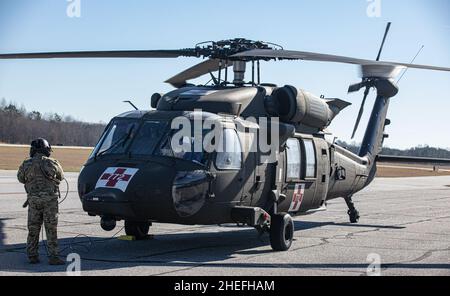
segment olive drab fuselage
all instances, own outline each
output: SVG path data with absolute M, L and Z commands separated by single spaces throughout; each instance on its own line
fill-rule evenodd
M 301 90 L 297 95 L 291 88 L 282 89 L 274 87 L 210 88 L 187 87 L 175 90 L 159 99 L 157 110 L 149 111 L 131 111 L 118 116 L 112 120 L 91 156 L 80 173 L 78 184 L 78 189 L 84 210 L 90 214 L 117 220 L 152 221 L 186 224 L 216 224 L 238 222 L 232 213 L 235 208 L 259 208 L 268 213 L 286 212 L 294 216 L 322 208 L 328 199 L 348 196 L 362 189 L 370 181 L 367 160 L 349 152 L 329 141 L 322 129 L 329 124 L 336 114 L 348 104 L 339 100 L 323 100 Z M 165 155 L 166 136 L 171 134 L 171 122 L 180 116 L 191 120 L 199 113 L 203 121 L 211 119 L 221 124 L 223 133 L 238 144 L 240 156 L 231 156 L 233 165 L 228 167 L 220 163 L 222 156 L 216 151 L 199 155 L 197 161 Z M 250 150 L 242 144 L 253 140 L 254 134 L 250 130 L 259 124 L 245 119 L 252 117 L 275 118 L 265 110 L 273 109 L 273 92 L 278 92 L 279 101 L 295 100 L 295 96 L 309 107 L 313 102 L 319 109 L 296 114 L 284 114 L 285 118 L 290 116 L 305 120 L 309 125 L 278 122 L 279 144 L 276 161 L 264 161 L 264 152 Z M 120 129 L 127 138 L 116 146 L 101 152 L 103 143 L 120 141 Z M 109 140 L 112 131 L 119 136 Z

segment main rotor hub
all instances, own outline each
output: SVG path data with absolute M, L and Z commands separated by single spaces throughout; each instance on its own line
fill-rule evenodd
M 283 49 L 283 47 L 274 43 L 259 41 L 255 41 L 242 38 L 231 39 L 218 41 L 208 41 L 196 44 L 195 48 L 191 50 L 190 55 L 194 54 L 198 57 L 202 56 L 205 58 L 216 59 L 222 61 L 226 72 L 226 66 L 230 61 L 232 62 L 234 75 L 233 84 L 241 86 L 245 84 L 244 80 L 246 68 L 246 62 L 252 62 L 262 60 L 269 60 L 272 58 L 258 57 L 234 57 L 235 54 L 251 50 L 260 49 L 272 50 L 279 49 Z M 254 67 L 252 67 L 252 79 L 251 83 L 255 85 L 255 78 Z M 258 69 L 258 83 L 260 79 L 259 61 L 257 65 Z M 220 69 L 219 70 L 219 81 L 220 79 Z
M 236 39 L 231 39 L 219 41 L 208 41 L 196 44 L 195 49 L 194 49 L 198 56 L 208 57 L 211 58 L 225 60 L 252 60 L 247 58 L 229 58 L 233 55 L 242 52 L 255 49 L 283 49 L 282 46 L 268 42 L 259 41 L 255 41 L 242 38 L 234 38 Z

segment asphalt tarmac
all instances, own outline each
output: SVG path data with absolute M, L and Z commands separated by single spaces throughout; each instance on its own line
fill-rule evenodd
M 113 232 L 105 232 L 100 227 L 98 217 L 90 217 L 82 211 L 76 190 L 76 174 L 68 173 L 67 177 L 70 185 L 68 198 L 60 205 L 59 226 L 60 247 L 64 260 L 69 253 L 77 253 L 81 259 L 81 275 L 207 275 L 226 276 L 253 275 L 345 275 L 354 276 L 372 274 L 391 275 L 450 275 L 450 177 L 428 177 L 385 179 L 376 179 L 371 186 L 355 196 L 356 205 L 362 215 L 359 224 L 349 224 L 344 200 L 329 201 L 327 211 L 295 218 L 295 241 L 288 252 L 272 252 L 267 234 L 260 238 L 254 229 L 237 227 L 233 225 L 215 226 L 186 226 L 154 223 L 151 228 L 152 238 L 142 241 L 127 241 L 116 239 L 124 233 L 122 221 Z M 45 245 L 41 243 L 41 263 L 37 265 L 28 265 L 25 253 L 27 211 L 21 207 L 25 199 L 24 187 L 17 182 L 14 171 L 0 171 L 0 275 L 66 275 L 67 266 L 51 266 L 47 265 Z M 63 183 L 60 190 L 64 193 L 67 189 Z M 379 270 L 377 262 L 381 263 Z

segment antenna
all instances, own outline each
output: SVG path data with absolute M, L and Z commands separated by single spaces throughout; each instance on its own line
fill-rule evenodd
M 423 44 L 415 56 L 411 61 L 410 64 L 414 63 L 415 60 L 421 52 L 423 50 L 424 46 Z M 410 68 L 406 68 L 403 72 L 399 79 L 397 80 L 397 84 L 399 83 L 408 70 Z
M 127 103 L 129 103 L 135 110 L 139 110 L 131 101 L 127 100 L 122 102 Z

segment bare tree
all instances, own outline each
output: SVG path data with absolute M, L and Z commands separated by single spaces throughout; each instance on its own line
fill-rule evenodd
M 79 121 L 70 116 L 65 116 L 55 113 L 43 115 L 37 111 L 27 112 L 23 106 L 18 108 L 14 103 L 7 103 L 5 99 L 0 100 L 0 142 L 16 144 L 28 144 L 34 139 L 40 137 L 46 138 L 50 142 L 55 145 L 74 146 L 94 146 L 105 128 L 105 124 L 87 123 Z

